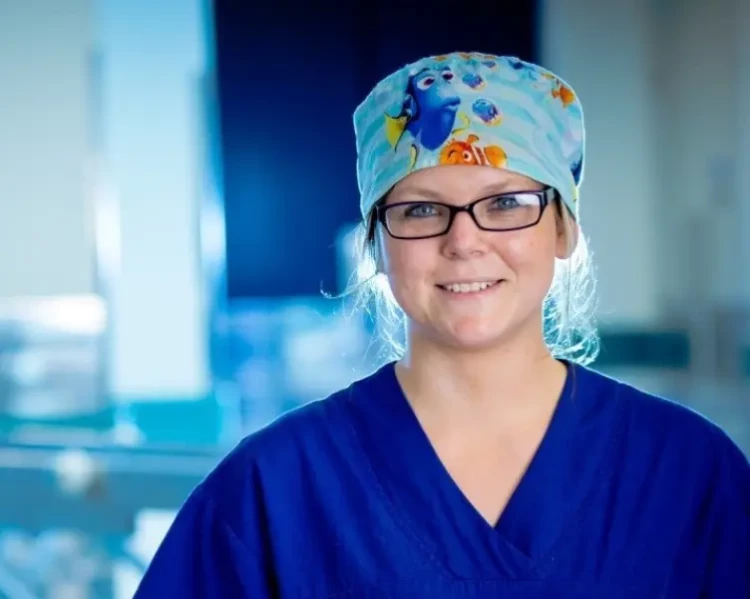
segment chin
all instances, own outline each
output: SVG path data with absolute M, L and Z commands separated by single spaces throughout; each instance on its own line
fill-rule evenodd
M 457 349 L 469 350 L 473 351 L 478 350 L 482 350 L 494 347 L 501 343 L 506 339 L 511 328 L 510 326 L 502 326 L 502 323 L 493 322 L 490 326 L 490 323 L 465 323 L 459 326 L 446 327 L 440 331 L 440 336 L 443 343 Z

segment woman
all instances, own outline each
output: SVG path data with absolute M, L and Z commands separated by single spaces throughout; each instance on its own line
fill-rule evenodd
M 192 494 L 179 513 L 142 582 L 137 597 L 353 597 L 659 598 L 750 597 L 750 471 L 746 458 L 719 428 L 691 411 L 588 369 L 596 347 L 587 312 L 575 303 L 586 259 L 576 217 L 583 163 L 584 133 L 581 107 L 571 87 L 546 70 L 514 58 L 458 53 L 419 60 L 380 82 L 355 113 L 359 180 L 367 249 L 378 270 L 366 283 L 385 292 L 403 314 L 407 325 L 403 356 L 332 396 L 288 413 L 242 442 Z

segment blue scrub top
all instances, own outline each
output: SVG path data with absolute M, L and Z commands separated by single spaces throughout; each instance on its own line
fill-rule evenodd
M 389 364 L 332 396 L 288 413 L 242 441 L 195 490 L 183 506 L 141 582 L 136 598 L 167 597 L 399 598 L 650 599 L 750 599 L 750 465 L 741 451 L 720 428 L 684 406 L 642 392 L 585 367 L 568 364 L 568 378 L 543 441 L 495 527 L 488 524 L 462 493 L 443 466 L 406 399 L 395 376 L 394 363 Z

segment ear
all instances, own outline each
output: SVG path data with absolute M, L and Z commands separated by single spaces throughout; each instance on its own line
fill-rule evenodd
M 570 258 L 577 247 L 580 231 L 578 223 L 563 202 L 558 201 L 555 213 L 556 219 L 556 232 L 557 236 L 556 245 L 556 257 L 561 260 Z
M 383 249 L 382 227 L 378 226 L 376 231 L 372 249 L 373 253 L 373 257 L 376 267 L 376 274 L 385 273 L 385 263 Z

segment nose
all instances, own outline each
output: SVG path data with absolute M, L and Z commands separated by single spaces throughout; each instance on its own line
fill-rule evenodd
M 466 259 L 472 257 L 483 255 L 486 251 L 486 245 L 483 239 L 483 232 L 478 227 L 469 213 L 463 212 L 456 215 L 450 229 L 444 236 L 443 252 L 446 257 L 457 259 Z

